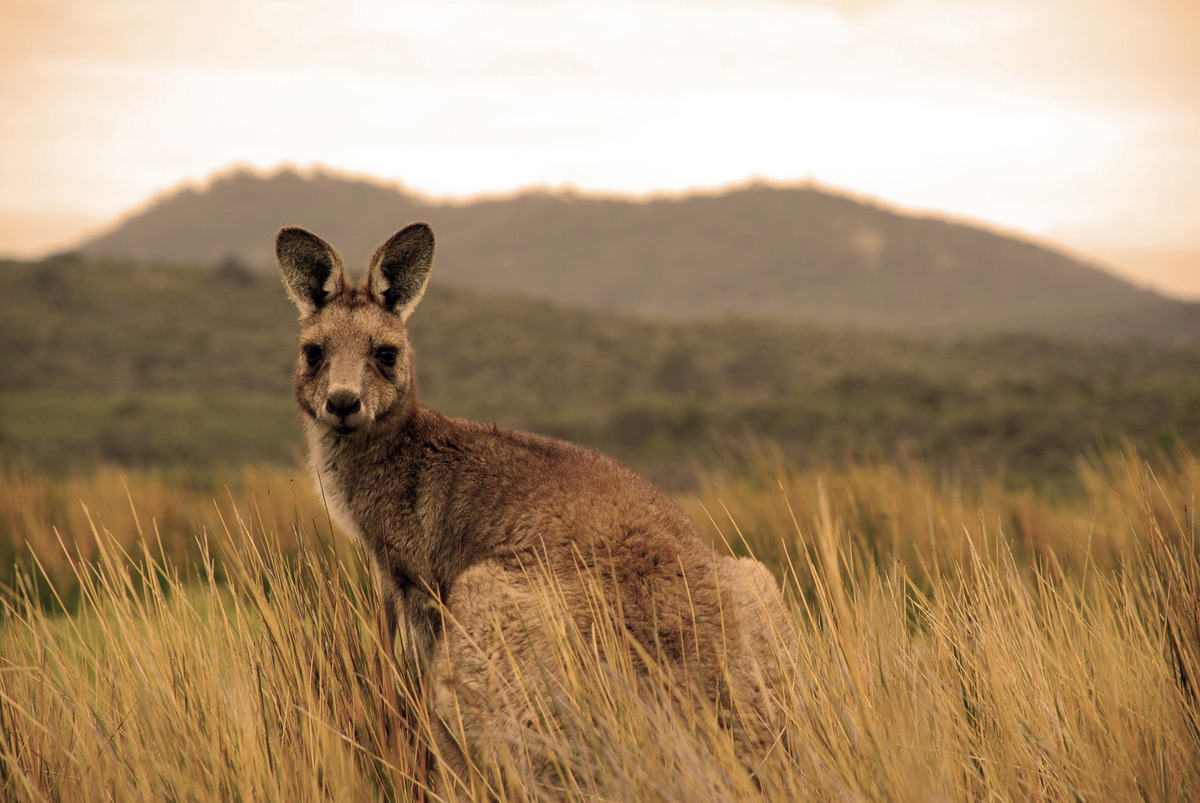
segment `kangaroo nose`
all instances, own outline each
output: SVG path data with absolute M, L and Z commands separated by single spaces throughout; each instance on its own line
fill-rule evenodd
M 343 418 L 353 414 L 361 409 L 361 402 L 358 394 L 350 390 L 341 389 L 333 392 L 327 397 L 326 409 L 329 413 Z

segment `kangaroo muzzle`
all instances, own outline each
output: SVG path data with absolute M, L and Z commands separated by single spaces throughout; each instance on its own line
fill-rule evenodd
M 362 407 L 360 395 L 356 392 L 348 389 L 340 389 L 330 393 L 327 398 L 325 408 L 328 413 L 343 419 L 360 411 Z
M 366 424 L 368 417 L 364 408 L 361 394 L 358 389 L 341 385 L 331 388 L 327 394 L 320 416 L 328 426 L 340 434 L 348 434 Z

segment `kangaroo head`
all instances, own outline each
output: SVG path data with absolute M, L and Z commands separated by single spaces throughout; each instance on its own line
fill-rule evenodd
M 370 429 L 407 411 L 416 400 L 412 353 L 405 323 L 425 291 L 434 252 L 433 232 L 426 223 L 414 223 L 395 233 L 371 257 L 365 282 L 357 289 L 348 282 L 341 257 L 329 243 L 301 228 L 283 228 L 276 237 L 276 252 L 286 291 L 301 313 L 299 348 L 292 385 L 302 414 L 314 424 L 340 437 Z

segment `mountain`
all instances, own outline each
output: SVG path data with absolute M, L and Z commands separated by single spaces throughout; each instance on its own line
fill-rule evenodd
M 840 326 L 955 334 L 997 331 L 1026 331 L 1200 342 L 1200 306 L 1167 299 L 1051 248 L 963 223 L 912 215 L 813 187 L 753 184 L 721 192 L 637 200 L 541 192 L 461 203 L 437 203 L 389 185 L 317 171 L 306 175 L 286 169 L 267 176 L 240 170 L 221 175 L 204 188 L 185 188 L 161 198 L 80 249 L 87 256 L 207 264 L 234 260 L 259 269 L 273 266 L 273 233 L 284 224 L 310 228 L 340 248 L 351 266 L 361 266 L 373 247 L 400 226 L 416 218 L 430 221 L 438 234 L 437 274 L 441 282 L 604 309 L 671 317 L 734 315 L 804 320 Z

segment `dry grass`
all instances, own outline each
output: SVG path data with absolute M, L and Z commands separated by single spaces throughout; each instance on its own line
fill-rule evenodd
M 692 510 L 711 536 L 771 561 L 793 604 L 796 652 L 777 654 L 787 732 L 751 780 L 715 719 L 672 703 L 686 690 L 641 688 L 617 661 L 621 645 L 584 645 L 568 626 L 557 629 L 547 661 L 559 689 L 526 746 L 495 739 L 457 788 L 424 772 L 429 724 L 416 695 L 378 647 L 371 594 L 354 553 L 330 539 L 320 507 L 280 474 L 258 473 L 219 505 L 222 515 L 199 537 L 188 495 L 165 479 L 130 478 L 127 490 L 105 473 L 70 489 L 25 475 L 0 506 L 0 521 L 16 521 L 56 586 L 79 588 L 75 615 L 46 614 L 29 574 L 8 596 L 0 642 L 0 797 L 21 800 L 333 800 L 451 798 L 672 800 L 803 799 L 1115 799 L 1188 800 L 1200 793 L 1200 574 L 1191 515 L 1200 462 L 1187 454 L 1149 468 L 1128 457 L 1081 467 L 1085 496 L 1055 499 L 994 485 L 940 480 L 921 464 L 806 473 L 765 461 L 754 470 L 712 481 Z M 57 519 L 68 556 L 36 504 L 66 511 L 69 496 L 93 494 L 115 512 Z M 538 787 L 519 771 L 522 749 L 553 757 L 559 781 L 556 788 Z M 554 588 L 538 597 L 537 615 L 556 623 Z
M 93 564 L 99 559 L 101 546 L 91 531 L 103 531 L 106 539 L 124 552 L 139 551 L 142 540 L 150 540 L 159 559 L 176 567 L 188 581 L 199 567 L 203 539 L 197 535 L 225 532 L 242 515 L 256 515 L 258 530 L 269 529 L 284 551 L 295 551 L 299 530 L 329 532 L 329 518 L 306 475 L 263 466 L 247 466 L 220 479 L 178 472 L 140 471 L 108 466 L 56 479 L 20 465 L 0 471 L 0 581 L 11 583 L 11 566 L 37 567 L 35 596 L 52 608 L 59 597 L 70 611 L 79 603 L 80 588 L 75 576 L 78 563 Z M 335 543 L 348 559 L 351 550 L 339 539 Z M 220 557 L 223 544 L 215 539 L 209 545 Z M 223 562 L 215 567 L 220 577 Z M 58 593 L 47 588 L 46 578 Z

